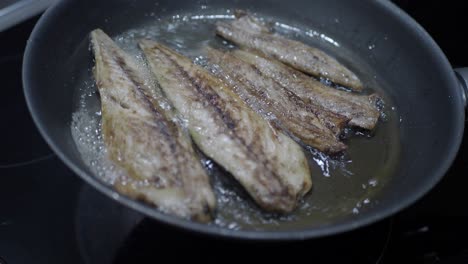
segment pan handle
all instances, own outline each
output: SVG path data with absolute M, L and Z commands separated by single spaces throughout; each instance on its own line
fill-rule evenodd
M 460 68 L 454 69 L 456 75 L 460 83 L 461 89 L 463 90 L 462 94 L 465 107 L 466 108 L 467 107 L 468 93 L 468 67 L 464 67 L 466 68 Z

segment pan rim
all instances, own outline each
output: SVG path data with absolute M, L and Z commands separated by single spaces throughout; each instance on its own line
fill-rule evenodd
M 453 106 L 461 112 L 459 119 L 454 125 L 456 138 L 452 139 L 454 143 L 448 149 L 449 154 L 443 162 L 432 173 L 431 177 L 419 189 L 403 199 L 401 203 L 394 203 L 387 207 L 380 209 L 376 209 L 376 213 L 366 214 L 357 219 L 304 230 L 272 231 L 233 230 L 217 226 L 198 223 L 162 213 L 149 206 L 122 195 L 92 175 L 88 174 L 76 164 L 71 158 L 67 156 L 49 135 L 45 126 L 41 122 L 36 110 L 35 102 L 31 97 L 31 91 L 36 85 L 30 81 L 32 59 L 32 55 L 36 52 L 33 40 L 39 37 L 47 20 L 59 14 L 70 0 L 63 0 L 57 2 L 44 13 L 34 28 L 28 41 L 24 55 L 22 73 L 23 89 L 28 109 L 37 128 L 44 139 L 58 157 L 76 174 L 88 184 L 95 188 L 110 198 L 121 204 L 155 220 L 187 230 L 213 236 L 221 236 L 229 238 L 252 240 L 301 240 L 329 236 L 354 230 L 382 220 L 408 207 L 427 194 L 443 177 L 453 162 L 460 147 L 464 131 L 464 121 L 465 115 L 461 91 L 458 87 L 458 82 L 451 66 L 445 55 L 429 34 L 411 17 L 389 0 L 374 0 L 375 4 L 380 6 L 399 18 L 405 25 L 420 37 L 422 41 L 434 51 L 433 55 L 437 58 L 445 72 L 440 72 L 448 77 L 451 84 L 458 93 Z

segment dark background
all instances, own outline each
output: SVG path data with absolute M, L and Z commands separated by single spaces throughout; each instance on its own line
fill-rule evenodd
M 445 53 L 452 64 L 456 67 L 460 67 L 467 66 L 468 56 L 467 43 L 466 41 L 467 37 L 465 27 L 468 26 L 467 16 L 468 8 L 467 2 L 463 0 L 449 0 L 445 1 L 437 0 L 394 0 L 393 2 L 397 4 L 413 17 L 416 21 L 422 25 L 436 41 Z

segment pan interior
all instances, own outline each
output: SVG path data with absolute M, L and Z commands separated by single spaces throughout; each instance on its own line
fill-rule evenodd
M 363 93 L 377 92 L 383 97 L 384 105 L 381 121 L 378 127 L 373 133 L 349 130 L 346 142 L 350 149 L 343 155 L 333 158 L 309 148 L 305 148 L 312 172 L 313 190 L 306 196 L 299 209 L 292 214 L 281 216 L 266 214 L 256 207 L 232 177 L 209 159 L 204 160 L 205 167 L 209 170 L 214 188 L 218 197 L 218 211 L 214 224 L 227 228 L 264 230 L 275 229 L 289 229 L 293 226 L 318 226 L 342 219 L 352 217 L 372 207 L 378 193 L 394 172 L 398 162 L 400 144 L 398 126 L 399 120 L 398 111 L 390 98 L 385 93 L 385 84 L 377 81 L 378 73 L 352 52 L 351 48 L 310 26 L 303 25 L 258 13 L 262 17 L 276 23 L 275 27 L 276 31 L 328 51 L 353 70 L 359 73 L 368 89 Z M 204 64 L 202 48 L 207 45 L 224 49 L 231 49 L 235 46 L 214 35 L 214 23 L 219 20 L 233 19 L 232 10 L 228 9 L 207 10 L 201 6 L 201 12 L 183 13 L 158 18 L 113 36 L 115 41 L 138 60 L 141 65 L 145 64 L 143 56 L 137 46 L 137 39 L 150 38 L 161 42 L 192 58 L 195 63 Z M 102 141 L 100 126 L 101 115 L 99 97 L 92 74 L 92 58 L 87 65 L 76 72 L 74 101 L 75 109 L 71 129 L 74 140 L 85 163 L 98 178 L 110 185 L 120 173 L 105 157 L 105 147 Z M 85 55 L 80 52 L 79 57 Z

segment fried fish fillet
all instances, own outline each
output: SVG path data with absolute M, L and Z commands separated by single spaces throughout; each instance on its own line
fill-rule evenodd
M 189 134 L 181 129 L 175 122 L 175 118 L 169 109 L 164 109 L 160 104 L 162 96 L 150 82 L 146 81 L 135 61 L 115 44 L 103 31 L 96 29 L 91 34 L 91 41 L 95 57 L 95 77 L 101 100 L 102 116 L 102 128 L 103 138 L 108 151 L 109 158 L 126 172 L 126 177 L 117 180 L 115 186 L 118 191 L 131 197 L 143 200 L 170 214 L 202 222 L 210 221 L 216 202 L 209 180 L 208 176 L 194 150 Z
M 361 91 L 364 85 L 354 73 L 335 59 L 319 49 L 309 46 L 301 42 L 289 39 L 283 36 L 271 32 L 259 19 L 248 14 L 242 11 L 237 11 L 235 20 L 231 22 L 218 21 L 216 25 L 216 33 L 222 37 L 244 48 L 254 50 L 265 55 L 270 56 L 286 64 L 299 70 L 317 77 L 322 77 L 328 79 L 333 82 L 350 88 L 356 91 Z
M 304 143 L 324 152 L 331 153 L 336 153 L 346 149 L 346 145 L 340 142 L 336 134 L 340 133 L 347 123 L 348 119 L 346 117 L 337 115 L 329 112 L 321 107 L 314 107 L 305 103 L 302 99 L 283 87 L 273 79 L 262 74 L 256 67 L 237 58 L 229 52 L 224 53 L 215 49 L 207 48 L 206 53 L 208 60 L 216 66 L 220 67 L 220 71 L 213 71 L 218 77 L 225 80 L 233 90 L 236 93 L 251 107 L 266 118 L 273 121 L 295 137 L 299 139 Z
M 346 117 L 350 119 L 350 125 L 359 127 L 370 130 L 374 128 L 378 121 L 380 113 L 376 106 L 377 95 L 360 95 L 336 89 L 329 87 L 290 67 L 259 55 L 241 50 L 236 50 L 231 53 L 236 57 L 255 66 L 260 73 L 273 79 L 294 94 L 308 103 L 313 104 L 317 104 L 332 112 Z
M 187 58 L 162 45 L 150 40 L 142 40 L 140 45 L 157 80 L 165 93 L 179 113 L 185 120 L 194 141 L 203 152 L 232 174 L 235 179 L 242 185 L 257 204 L 265 210 L 273 212 L 289 212 L 296 208 L 299 200 L 310 190 L 312 185 L 308 163 L 300 146 L 290 138 L 275 129 L 266 121 L 246 105 L 243 100 L 234 93 L 222 82 L 200 66 L 194 64 Z

